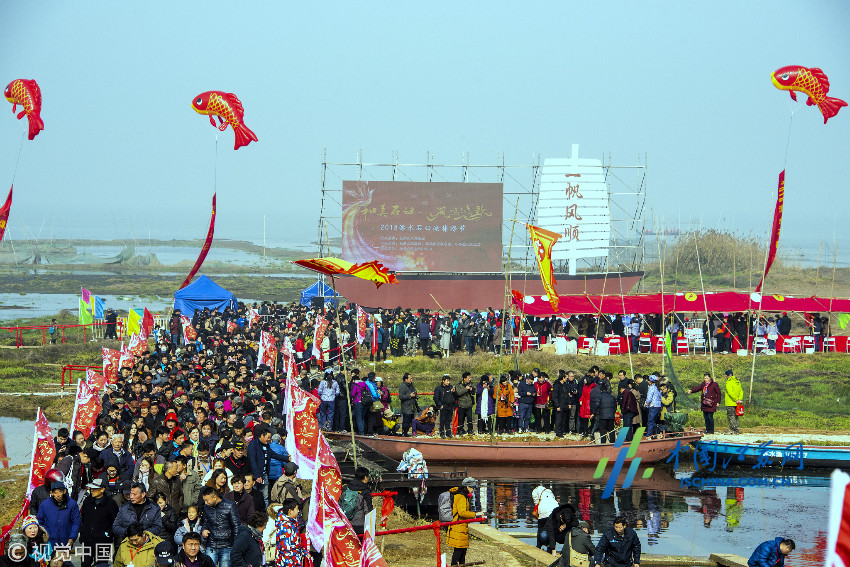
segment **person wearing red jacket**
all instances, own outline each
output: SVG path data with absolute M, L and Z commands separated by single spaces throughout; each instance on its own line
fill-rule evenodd
M 714 414 L 721 400 L 721 391 L 719 386 L 708 372 L 703 375 L 703 382 L 688 392 L 695 393 L 701 390 L 701 410 L 704 416 L 706 434 L 714 434 Z
M 547 373 L 541 373 L 539 369 L 535 368 L 532 372 L 536 379 L 535 381 L 536 397 L 533 412 L 535 420 L 535 430 L 540 433 L 549 433 L 552 427 L 551 414 L 551 408 L 549 408 L 549 402 L 552 390 L 552 384 L 548 379 Z

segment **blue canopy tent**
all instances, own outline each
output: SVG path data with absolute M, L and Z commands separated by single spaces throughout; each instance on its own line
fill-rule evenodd
M 300 301 L 300 305 L 310 306 L 312 298 L 317 297 L 323 297 L 325 304 L 335 305 L 335 298 L 340 295 L 335 293 L 332 288 L 321 281 L 318 281 L 302 291 Z
M 211 310 L 223 311 L 228 307 L 235 310 L 237 306 L 237 299 L 233 293 L 218 285 L 205 275 L 201 275 L 198 279 L 184 288 L 175 292 L 174 297 L 174 309 L 180 309 L 182 314 L 190 316 L 197 310 L 203 310 L 206 306 Z

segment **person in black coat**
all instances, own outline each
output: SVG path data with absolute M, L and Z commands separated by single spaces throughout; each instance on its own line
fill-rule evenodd
M 610 384 L 606 379 L 597 390 L 600 390 L 596 403 L 597 430 L 601 436 L 601 443 L 613 443 L 615 436 L 615 415 L 617 407 L 617 402 L 611 392 L 611 388 Z
M 451 377 L 446 373 L 442 378 L 440 385 L 435 388 L 433 395 L 434 404 L 440 413 L 440 419 L 439 426 L 441 438 L 452 438 L 452 419 L 456 403 L 455 389 L 451 384 Z
M 613 527 L 605 531 L 597 544 L 594 562 L 597 567 L 604 565 L 611 567 L 631 567 L 640 565 L 641 544 L 636 532 L 631 528 L 627 527 L 625 517 L 617 516 L 614 520 Z
M 95 479 L 84 487 L 89 491 L 81 506 L 81 524 L 79 536 L 81 544 L 92 549 L 91 554 L 84 554 L 82 561 L 82 567 L 90 567 L 94 562 L 96 546 L 106 544 L 110 546 L 113 542 L 113 523 L 118 514 L 119 508 L 113 498 L 106 494 L 104 479 Z
M 564 436 L 565 432 L 569 431 L 570 403 L 570 396 L 567 384 L 567 373 L 563 370 L 559 370 L 559 375 L 553 386 L 551 396 L 553 408 L 553 417 L 555 436 L 560 438 Z
M 261 567 L 265 564 L 264 546 L 262 534 L 268 519 L 267 512 L 256 512 L 248 518 L 247 525 L 240 526 L 233 544 L 230 557 L 232 567 Z
M 568 503 L 557 507 L 553 510 L 540 531 L 547 533 L 548 539 L 544 548 L 554 554 L 557 542 L 563 544 L 566 536 L 572 528 L 578 526 L 578 520 L 576 516 L 576 511 L 573 505 Z

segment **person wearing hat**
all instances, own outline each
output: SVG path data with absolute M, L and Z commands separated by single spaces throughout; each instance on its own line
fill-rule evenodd
M 705 434 L 714 434 L 714 415 L 720 403 L 721 396 L 720 387 L 713 379 L 710 373 L 705 373 L 703 377 L 703 382 L 688 392 L 691 393 L 701 392 L 701 401 L 700 408 L 704 415 L 705 429 Z
M 280 504 L 286 500 L 291 498 L 297 501 L 299 506 L 299 510 L 303 509 L 306 499 L 300 487 L 296 481 L 296 472 L 298 469 L 298 465 L 292 462 L 286 462 L 283 466 L 283 476 L 276 482 L 272 488 L 270 496 L 270 502 Z
M 7 547 L 8 558 L 12 560 L 18 567 L 40 567 L 40 562 L 35 560 L 43 550 L 43 546 L 48 545 L 49 538 L 47 533 L 44 528 L 40 526 L 35 515 L 30 514 L 24 517 L 22 521 L 21 528 L 26 554 L 21 550 L 16 551 L 12 545 Z
M 654 374 L 649 376 L 649 384 L 645 406 L 648 410 L 648 415 L 647 436 L 651 436 L 655 434 L 656 425 L 658 423 L 662 407 L 661 393 L 657 386 L 658 378 Z
M 580 554 L 588 556 L 588 561 L 592 566 L 592 561 L 596 551 L 589 534 L 590 528 L 590 524 L 585 521 L 579 521 L 577 526 L 571 528 L 565 538 L 564 544 L 559 559 L 551 566 L 564 567 L 570 567 L 570 549 Z
M 155 567 L 158 563 L 158 555 L 162 554 L 165 558 L 167 548 L 159 546 L 164 543 L 168 546 L 167 551 L 171 554 L 171 543 L 163 541 L 160 537 L 144 529 L 140 523 L 134 522 L 129 525 L 126 530 L 126 536 L 120 544 L 114 558 L 113 567 Z
M 452 497 L 452 521 L 475 518 L 484 515 L 471 510 L 470 501 L 474 489 L 478 484 L 473 477 L 467 477 L 462 482 L 461 487 L 452 487 L 449 491 Z M 454 548 L 450 565 L 466 564 L 466 555 L 469 545 L 468 524 L 457 524 L 448 527 L 448 545 Z
M 728 433 L 734 435 L 740 434 L 739 425 L 739 419 L 736 413 L 737 405 L 743 403 L 743 390 L 739 381 L 734 375 L 733 371 L 730 369 L 725 372 L 726 378 L 725 387 L 725 406 L 729 428 Z
M 382 428 L 381 433 L 385 435 L 396 435 L 400 426 L 399 421 L 399 417 L 395 415 L 391 407 L 384 410 L 382 417 Z
M 93 480 L 84 487 L 87 491 L 81 505 L 81 525 L 79 535 L 80 542 L 93 550 L 100 545 L 107 545 L 112 546 L 113 540 L 112 525 L 120 509 L 114 500 L 106 494 L 106 484 L 104 479 L 98 478 Z M 82 560 L 82 567 L 89 567 L 93 564 L 96 554 L 93 552 L 89 554 L 84 554 Z
M 63 482 L 53 482 L 50 487 L 50 498 L 43 502 L 39 507 L 37 515 L 38 523 L 49 533 L 49 543 L 53 546 L 62 546 L 71 545 L 78 538 L 81 521 L 80 511 L 77 503 L 69 498 L 66 486 Z
M 112 308 L 107 308 L 104 319 L 106 323 L 105 339 L 111 339 L 116 340 L 117 336 L 116 331 L 117 315 Z

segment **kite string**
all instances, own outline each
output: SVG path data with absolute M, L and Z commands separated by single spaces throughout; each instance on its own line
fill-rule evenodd
M 21 140 L 15 166 L 13 173 L 12 184 L 13 185 L 15 180 L 22 151 L 23 144 L 25 132 L 21 132 Z
M 217 160 L 218 150 L 217 152 L 218 146 L 218 137 L 216 133 L 215 139 L 215 143 L 214 164 L 214 193 L 217 192 Z
M 789 125 L 787 139 L 786 143 L 786 147 L 783 165 L 783 170 L 785 170 L 787 165 L 788 156 L 790 145 L 792 131 L 793 117 L 796 110 L 792 110 L 789 119 Z

